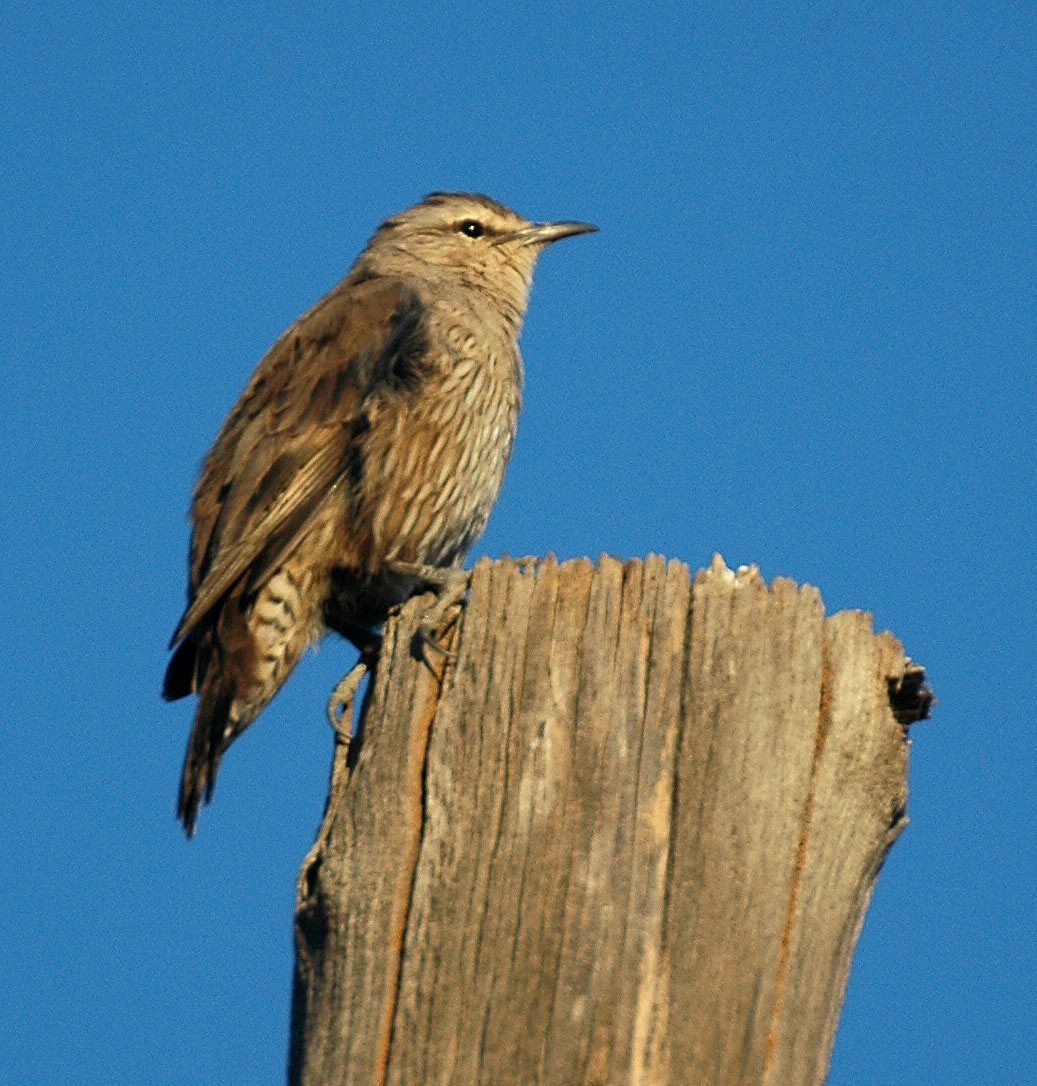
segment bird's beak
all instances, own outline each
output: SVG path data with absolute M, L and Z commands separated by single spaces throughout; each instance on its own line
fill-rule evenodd
M 500 237 L 497 241 L 514 242 L 521 246 L 531 245 L 538 247 L 544 247 L 563 238 L 598 231 L 597 226 L 580 222 L 563 221 L 559 222 L 536 223 Z

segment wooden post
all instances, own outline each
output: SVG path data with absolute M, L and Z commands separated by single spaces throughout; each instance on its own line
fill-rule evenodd
M 906 821 L 907 723 L 925 716 L 932 697 L 892 634 L 872 634 L 869 615 L 852 611 L 826 619 L 817 590 L 778 579 L 768 588 L 753 569 L 731 573 L 718 558 L 691 582 L 686 566 L 653 557 L 642 562 L 478 563 L 442 682 L 413 654 L 413 633 L 425 603 L 415 601 L 387 626 L 381 662 L 365 706 L 363 750 L 337 748 L 326 815 L 298 881 L 290 1082 L 298 1086 L 350 1084 L 767 1084 L 795 1086 L 824 1080 L 855 943 L 882 860 Z

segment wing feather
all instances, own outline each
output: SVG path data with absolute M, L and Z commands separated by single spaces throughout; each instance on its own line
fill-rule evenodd
M 197 628 L 246 573 L 251 587 L 259 587 L 276 569 L 307 530 L 318 510 L 347 484 L 356 433 L 362 432 L 365 400 L 397 370 L 409 365 L 420 333 L 421 303 L 413 292 L 397 282 L 378 279 L 352 283 L 347 279 L 286 331 L 264 357 L 226 421 L 205 461 L 194 495 L 188 605 L 170 644 L 174 645 Z

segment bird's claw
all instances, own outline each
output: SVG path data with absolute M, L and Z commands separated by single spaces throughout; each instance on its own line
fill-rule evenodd
M 457 623 L 462 607 L 462 602 L 468 590 L 471 574 L 467 571 L 451 567 L 436 567 L 396 560 L 389 564 L 394 572 L 415 578 L 429 588 L 435 590 L 437 598 L 424 615 L 414 638 L 414 653 L 430 667 L 428 652 L 436 654 L 445 664 L 455 660 L 455 653 L 441 644 L 440 639 Z
M 444 614 L 439 600 L 421 622 L 414 638 L 421 651 L 422 658 L 428 663 L 426 652 L 430 651 L 435 654 L 445 663 L 452 663 L 456 658 L 456 653 L 442 644 L 441 639 L 456 625 L 462 609 L 459 603 L 449 600 Z

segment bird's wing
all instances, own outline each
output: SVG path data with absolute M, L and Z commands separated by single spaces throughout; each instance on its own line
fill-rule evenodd
M 414 357 L 421 355 L 422 311 L 417 295 L 399 283 L 384 280 L 346 281 L 291 326 L 264 357 L 220 432 L 204 464 L 194 495 L 188 606 L 170 643 L 177 643 L 213 609 L 246 572 L 253 588 L 263 583 L 304 534 L 321 504 L 345 483 L 358 434 L 364 429 L 363 403 L 372 390 L 397 374 L 409 375 Z

